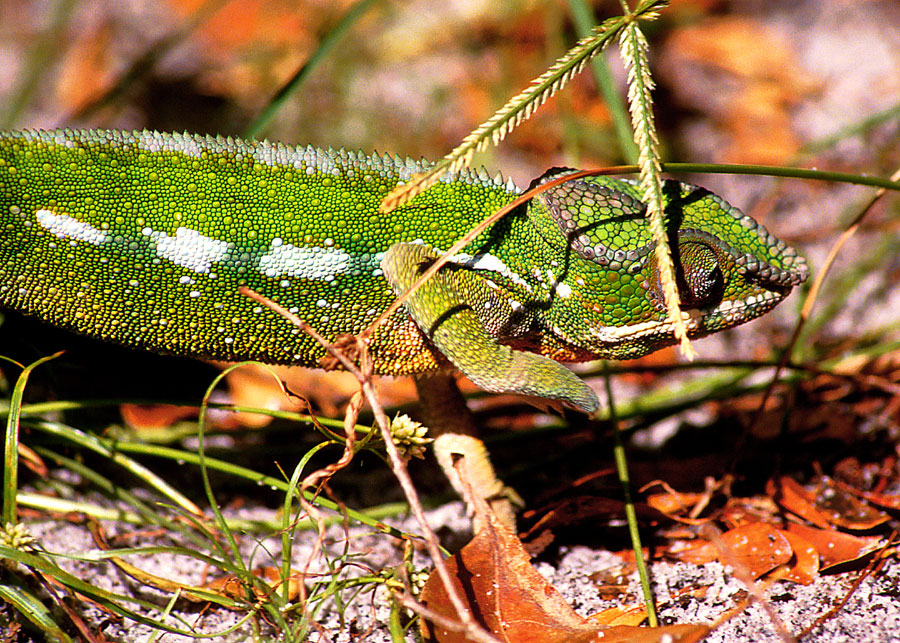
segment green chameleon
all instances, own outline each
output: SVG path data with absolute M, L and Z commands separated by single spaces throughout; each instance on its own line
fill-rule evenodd
M 326 351 L 277 314 L 238 293 L 244 285 L 287 307 L 327 338 L 362 331 L 464 232 L 520 194 L 515 186 L 481 172 L 456 173 L 389 215 L 377 211 L 386 192 L 429 164 L 392 157 L 202 136 L 137 132 L 59 130 L 0 132 L 0 305 L 19 310 L 65 328 L 130 346 L 196 357 L 316 366 Z M 454 366 L 485 390 L 548 398 L 589 413 L 599 408 L 595 392 L 559 362 L 635 358 L 675 342 L 662 295 L 656 257 L 638 187 L 633 182 L 600 177 L 571 180 L 545 191 L 485 231 L 419 290 L 371 337 L 370 352 L 377 373 L 396 375 L 429 372 Z M 668 180 L 665 185 L 667 228 L 675 256 L 681 300 L 690 337 L 698 337 L 746 322 L 770 310 L 808 276 L 805 260 L 754 220 L 703 188 Z M 534 182 L 540 184 L 573 171 L 553 168 Z

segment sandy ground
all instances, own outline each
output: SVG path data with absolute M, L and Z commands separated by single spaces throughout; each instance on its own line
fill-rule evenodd
M 746 589 L 720 564 L 655 563 L 651 570 L 662 623 L 713 623 L 746 597 Z M 863 581 L 844 606 L 802 640 L 812 642 L 900 642 L 900 562 L 889 560 L 880 573 Z M 615 573 L 624 563 L 617 555 L 580 546 L 559 548 L 550 562 L 538 562 L 536 567 L 583 617 L 625 603 L 636 605 L 640 594 L 636 573 L 630 576 L 625 594 L 612 600 L 600 598 L 596 578 Z M 171 597 L 128 578 L 110 563 L 91 563 L 65 559 L 65 554 L 87 557 L 97 550 L 85 527 L 60 522 L 35 522 L 29 527 L 45 549 L 62 555 L 59 562 L 67 570 L 101 588 L 141 597 L 163 608 Z M 812 586 L 777 581 L 765 590 L 769 607 L 790 634 L 798 634 L 846 597 L 858 571 L 820 577 Z M 362 640 L 376 643 L 391 641 L 386 626 L 390 610 L 386 592 L 372 590 L 355 597 L 340 619 L 333 603 L 326 603 L 317 619 L 316 631 L 309 640 L 347 643 Z M 225 635 L 214 635 L 237 625 L 243 615 L 223 609 L 203 609 L 182 599 L 176 605 L 168 621 L 174 625 L 181 619 L 214 642 L 244 641 L 253 635 L 253 625 L 246 624 Z M 381 569 L 401 562 L 396 539 L 360 528 L 351 528 L 349 543 L 356 565 L 345 572 L 350 576 L 363 573 L 367 567 Z M 722 625 L 706 639 L 712 642 L 765 642 L 782 640 L 767 612 L 756 603 Z M 130 558 L 130 562 L 157 576 L 198 585 L 204 580 L 204 565 L 193 559 L 162 554 Z M 114 642 L 133 643 L 151 640 L 151 628 L 129 621 L 116 622 L 97 608 L 80 605 L 86 622 Z M 468 524 L 461 503 L 452 503 L 428 514 L 433 527 L 449 540 L 464 540 Z M 249 535 L 241 540 L 244 556 L 262 566 L 277 559 L 281 541 L 276 536 L 259 542 Z M 311 553 L 312 533 L 302 531 L 294 543 L 294 566 L 302 569 Z M 346 543 L 344 528 L 333 526 L 328 531 L 326 551 L 336 556 Z M 243 519 L 274 519 L 273 511 L 249 507 L 239 513 Z M 186 643 L 191 637 L 165 633 L 155 639 L 161 643 Z M 134 545 L 173 544 L 167 537 L 163 541 L 141 538 Z M 104 523 L 110 535 L 130 531 L 113 523 Z M 410 520 L 394 523 L 406 531 L 418 532 Z M 684 595 L 683 589 L 705 590 L 701 599 Z M 278 640 L 270 628 L 262 627 L 262 640 Z M 310 569 L 321 570 L 321 559 Z M 417 562 L 428 568 L 424 557 Z M 406 640 L 418 640 L 412 634 Z

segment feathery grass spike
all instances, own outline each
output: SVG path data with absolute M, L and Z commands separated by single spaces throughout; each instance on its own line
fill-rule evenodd
M 654 86 L 646 54 L 648 44 L 636 21 L 632 21 L 621 31 L 620 38 L 622 56 L 628 70 L 628 99 L 636 142 L 639 149 L 639 166 L 643 200 L 646 204 L 650 230 L 656 245 L 656 259 L 666 307 L 677 339 L 686 358 L 693 359 L 696 353 L 690 344 L 687 327 L 681 309 L 673 259 L 666 235 L 664 219 L 664 207 L 657 138 L 653 113 L 651 92 Z
M 667 3 L 663 0 L 648 0 L 626 17 L 611 18 L 596 28 L 596 34 L 582 39 L 559 59 L 544 73 L 529 84 L 528 88 L 510 100 L 490 118 L 466 137 L 461 144 L 426 172 L 415 176 L 409 181 L 388 193 L 379 208 L 382 213 L 390 212 L 431 187 L 446 173 L 456 172 L 470 164 L 475 151 L 483 151 L 491 141 L 496 145 L 517 126 L 532 115 L 534 111 L 566 84 L 573 76 L 582 71 L 588 62 L 608 45 L 628 22 L 645 15 L 655 15 L 654 10 Z

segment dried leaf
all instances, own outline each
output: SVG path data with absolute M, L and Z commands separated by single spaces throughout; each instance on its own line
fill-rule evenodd
M 617 606 L 604 610 L 589 617 L 589 621 L 604 625 L 624 625 L 637 626 L 647 618 L 647 612 L 646 607 L 642 606 L 622 607 Z
M 877 550 L 882 543 L 882 539 L 875 537 L 864 537 L 843 533 L 828 529 L 819 529 L 798 524 L 792 523 L 788 525 L 787 531 L 803 537 L 815 547 L 819 554 L 821 561 L 820 572 L 826 572 L 832 567 L 859 559 Z
M 815 500 L 817 508 L 833 525 L 850 530 L 869 530 L 888 521 L 890 517 L 886 514 L 872 507 L 867 503 L 854 496 L 828 476 L 820 476 L 817 482 Z
M 599 598 L 606 600 L 617 600 L 621 602 L 627 591 L 629 584 L 629 577 L 635 570 L 637 566 L 633 563 L 626 563 L 613 567 L 602 569 L 592 573 L 587 577 L 595 585 Z
M 199 410 L 195 407 L 170 405 L 166 404 L 143 405 L 133 404 L 121 404 L 119 408 L 123 421 L 127 426 L 137 431 L 167 428 L 182 420 L 197 417 Z
M 707 500 L 709 496 L 705 493 L 686 493 L 671 491 L 666 493 L 652 494 L 646 497 L 646 501 L 649 506 L 661 512 L 671 519 L 684 524 L 695 525 L 705 524 L 711 521 L 713 517 L 695 518 L 684 515 L 689 513 L 697 503 Z
M 774 501 L 768 496 L 756 496 L 748 498 L 731 498 L 720 513 L 719 519 L 729 530 L 757 522 L 764 522 L 773 523 L 779 512 L 778 508 Z
M 808 540 L 799 534 L 780 530 L 781 535 L 785 537 L 793 550 L 794 556 L 791 566 L 786 571 L 781 578 L 787 580 L 806 585 L 812 584 L 818 577 L 819 565 L 819 555 L 814 545 Z
M 476 496 L 473 500 L 473 507 L 483 527 L 461 551 L 445 562 L 458 592 L 467 602 L 467 608 L 480 623 L 502 641 L 513 643 L 574 643 L 639 641 L 647 643 L 665 641 L 684 643 L 699 640 L 708 633 L 708 628 L 700 625 L 680 625 L 650 629 L 623 625 L 606 626 L 581 617 L 566 602 L 556 589 L 535 570 L 523 546 L 514 533 L 499 522 L 482 499 Z M 443 584 L 437 574 L 433 572 L 421 593 L 421 601 L 430 609 L 448 619 L 457 620 Z M 470 640 L 461 633 L 445 629 L 439 625 L 423 622 L 423 634 L 427 640 L 443 643 L 462 643 Z
M 849 491 L 858 495 L 873 504 L 889 509 L 896 510 L 900 510 L 900 496 L 896 495 L 886 494 L 869 491 L 858 490 L 850 488 Z
M 221 595 L 237 599 L 242 599 L 246 598 L 245 584 L 235 575 L 227 575 L 201 585 L 203 588 Z M 265 581 L 272 591 L 280 592 L 282 587 L 281 570 L 273 565 L 254 569 L 252 573 L 257 577 Z M 298 570 L 293 570 L 288 580 L 289 586 L 289 600 L 296 600 L 300 594 L 300 585 L 303 575 Z M 254 592 L 258 599 L 264 598 L 263 593 L 254 587 Z
M 654 628 L 623 625 L 612 626 L 605 630 L 600 637 L 593 639 L 590 643 L 695 643 L 703 640 L 711 632 L 707 626 L 692 624 L 679 624 Z
M 768 481 L 766 491 L 780 506 L 813 524 L 821 528 L 826 528 L 829 524 L 828 516 L 819 511 L 815 504 L 815 496 L 802 487 L 799 483 L 787 476 L 782 476 Z
M 40 477 L 47 477 L 49 473 L 49 469 L 43 459 L 32 449 L 20 441 L 17 445 L 19 464 L 23 465 L 28 468 L 31 472 Z
M 758 522 L 727 531 L 720 538 L 722 551 L 715 543 L 707 541 L 677 552 L 669 554 L 680 561 L 702 564 L 716 560 L 720 560 L 724 564 L 744 566 L 754 578 L 759 578 L 779 566 L 788 563 L 792 556 L 792 549 L 786 538 L 774 527 L 766 523 Z
M 603 628 L 590 625 L 569 606 L 558 592 L 533 567 L 521 543 L 512 532 L 496 522 L 491 515 L 485 515 L 483 528 L 461 551 L 446 562 L 458 590 L 469 602 L 469 609 L 486 628 L 504 641 L 540 642 L 587 641 Z M 455 614 L 440 578 L 433 572 L 423 589 L 421 600 L 428 608 L 455 621 Z M 429 624 L 422 628 L 426 639 L 449 643 L 467 641 L 463 634 Z M 482 499 L 476 499 L 476 505 L 484 505 Z

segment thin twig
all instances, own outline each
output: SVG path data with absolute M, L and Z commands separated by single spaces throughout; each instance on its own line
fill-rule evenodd
M 359 367 L 340 350 L 297 316 L 276 303 L 248 288 L 242 287 L 239 292 L 274 311 L 308 334 L 328 351 L 349 372 L 359 381 L 362 392 L 371 408 L 382 435 L 393 471 L 420 526 L 427 548 L 452 604 L 468 637 L 484 643 L 500 643 L 477 623 L 454 586 L 449 571 L 444 563 L 436 536 L 429 526 L 422 506 L 403 460 L 393 440 L 390 430 L 390 423 L 375 393 L 371 380 L 372 365 L 368 355 L 367 344 L 357 337 L 357 345 L 360 350 L 360 363 Z

